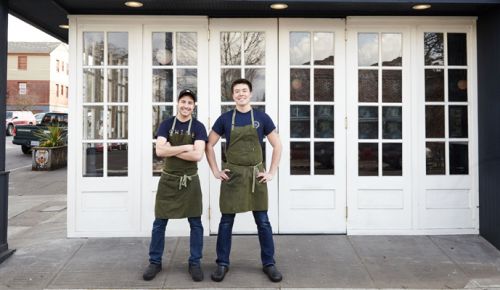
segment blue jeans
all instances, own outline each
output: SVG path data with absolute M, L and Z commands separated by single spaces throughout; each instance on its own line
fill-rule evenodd
M 274 255 L 274 245 L 271 225 L 268 218 L 267 211 L 253 211 L 254 220 L 257 226 L 258 234 L 261 250 L 261 260 L 264 267 L 275 264 Z M 222 214 L 221 220 L 219 225 L 216 250 L 217 256 L 216 264 L 220 265 L 229 266 L 229 258 L 231 249 L 232 233 L 233 223 L 234 225 L 235 214 Z
M 162 256 L 164 251 L 165 237 L 165 232 L 168 219 L 160 219 L 156 218 L 153 224 L 152 235 L 149 252 L 150 257 L 149 262 L 153 264 L 161 264 L 162 260 Z M 188 219 L 190 226 L 190 250 L 189 265 L 200 265 L 200 261 L 202 257 L 203 241 L 203 227 L 201 221 L 201 217 L 190 217 Z

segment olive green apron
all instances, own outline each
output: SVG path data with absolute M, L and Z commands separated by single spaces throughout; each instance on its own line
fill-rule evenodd
M 268 199 L 267 184 L 258 182 L 257 175 L 260 172 L 265 172 L 265 167 L 262 161 L 262 150 L 257 131 L 254 127 L 254 121 L 253 108 L 251 111 L 251 125 L 235 127 L 236 108 L 233 112 L 230 139 L 226 155 L 227 162 L 223 163 L 223 169 L 229 169 L 230 180 L 221 182 L 220 208 L 222 213 L 235 213 L 251 211 L 262 211 L 268 209 Z
M 171 157 L 166 157 L 164 166 L 157 190 L 155 208 L 155 217 L 163 219 L 175 219 L 201 216 L 202 212 L 202 197 L 199 179 L 197 172 L 197 161 L 187 161 L 173 156 Z M 172 146 L 177 146 L 189 144 L 194 144 L 194 139 L 191 135 L 191 131 L 192 119 L 190 120 L 186 134 L 175 133 L 175 126 L 177 118 L 175 118 L 169 134 L 169 141 Z

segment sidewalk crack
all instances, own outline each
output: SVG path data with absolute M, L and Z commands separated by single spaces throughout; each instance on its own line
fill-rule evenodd
M 165 270 L 166 270 L 166 274 L 164 280 L 163 279 L 162 289 L 165 289 L 168 278 L 172 268 L 173 268 L 175 254 L 176 254 L 181 237 L 176 237 L 176 241 L 175 246 L 172 252 L 168 265 Z
M 356 249 L 356 248 L 351 240 L 349 236 L 346 236 L 347 240 L 351 246 L 354 252 L 360 261 L 368 275 L 372 283 L 373 287 L 374 288 L 378 288 L 374 286 L 376 285 L 375 281 L 363 260 Z

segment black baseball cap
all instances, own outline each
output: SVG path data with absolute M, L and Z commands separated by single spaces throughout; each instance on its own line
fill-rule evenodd
M 187 95 L 192 97 L 195 102 L 197 102 L 197 98 L 195 93 L 191 90 L 189 89 L 185 89 L 183 90 L 179 93 L 178 98 L 179 100 L 182 97 Z

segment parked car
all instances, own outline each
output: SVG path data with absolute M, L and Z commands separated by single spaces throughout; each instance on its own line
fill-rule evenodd
M 67 131 L 67 127 L 68 117 L 67 113 L 47 112 L 42 116 L 40 124 L 34 125 L 16 126 L 14 137 L 12 143 L 17 145 L 21 145 L 21 149 L 24 154 L 28 154 L 31 152 L 31 148 L 40 144 L 39 139 L 35 134 L 36 131 L 41 130 L 46 130 L 48 126 L 59 126 L 64 127 L 64 134 L 66 135 Z
M 36 124 L 36 120 L 32 112 L 30 111 L 7 111 L 6 114 L 6 124 L 5 122 L 6 130 L 6 134 L 9 136 L 13 135 L 14 130 L 17 126 L 22 125 L 32 125 Z
M 42 120 L 43 117 L 45 116 L 46 112 L 41 112 L 43 113 L 38 113 L 34 115 L 34 116 L 36 120 L 36 124 L 40 124 Z

